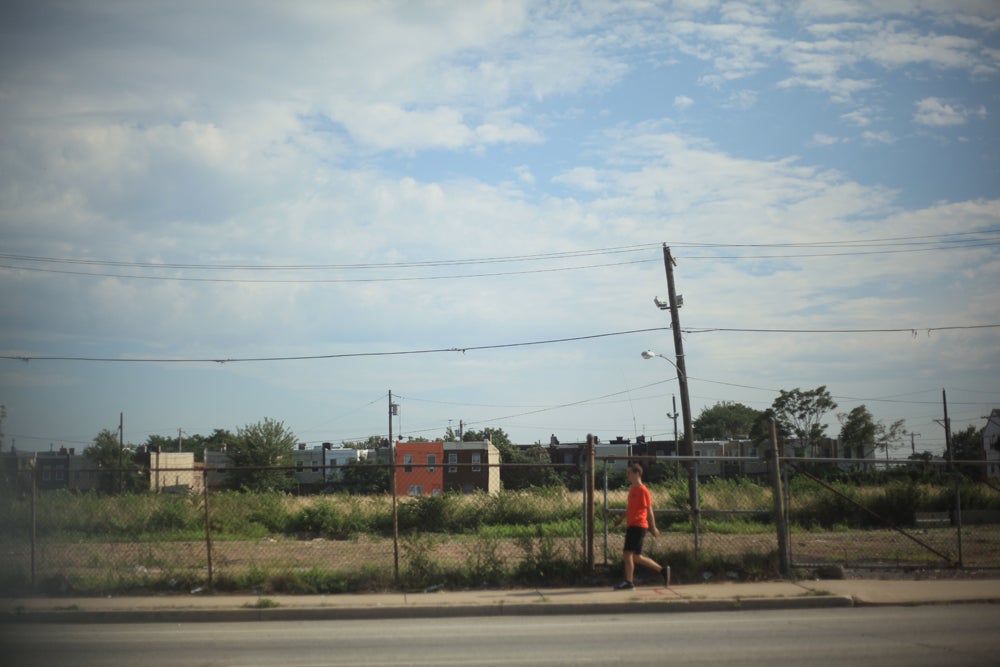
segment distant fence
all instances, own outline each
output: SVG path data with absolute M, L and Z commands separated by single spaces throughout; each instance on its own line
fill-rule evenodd
M 546 473 L 560 485 L 411 497 L 343 490 L 330 493 L 249 493 L 198 486 L 198 493 L 110 493 L 40 490 L 32 471 L 21 471 L 0 490 L 0 595 L 37 591 L 53 594 L 148 591 L 187 592 L 205 590 L 303 593 L 375 590 L 592 583 L 620 574 L 624 527 L 614 525 L 626 506 L 627 488 L 623 471 L 627 458 L 586 459 L 580 467 L 528 464 L 500 469 L 502 477 L 531 478 L 529 473 Z M 796 570 L 821 566 L 917 568 L 1000 568 L 1000 489 L 971 461 L 948 470 L 907 461 L 847 462 L 840 460 L 782 459 L 745 474 L 747 459 L 716 459 L 712 475 L 700 474 L 698 459 L 643 459 L 661 536 L 647 539 L 647 554 L 671 562 L 681 583 L 710 578 L 752 579 L 794 574 Z

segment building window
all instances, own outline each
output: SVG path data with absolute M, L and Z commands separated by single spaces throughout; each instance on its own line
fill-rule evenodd
M 296 464 L 296 471 L 300 473 L 303 469 L 303 462 L 301 461 L 297 461 Z
M 427 458 L 427 472 L 431 473 L 435 472 L 436 468 L 436 455 L 430 454 Z
M 457 460 L 458 458 L 456 453 L 448 453 L 448 462 L 449 466 L 448 471 L 449 473 L 453 473 L 457 472 Z
M 405 454 L 403 458 L 404 466 L 404 472 L 408 473 L 412 472 L 413 456 L 409 454 Z
M 423 495 L 422 486 L 420 485 L 410 485 L 408 494 L 411 496 L 418 496 Z
M 481 469 L 481 454 L 477 453 L 472 453 L 472 472 L 479 472 Z
M 432 491 L 431 495 L 434 496 L 440 496 L 442 491 L 438 488 L 433 488 Z
M 319 462 L 313 459 L 312 463 L 313 469 L 312 467 L 312 472 L 319 472 Z

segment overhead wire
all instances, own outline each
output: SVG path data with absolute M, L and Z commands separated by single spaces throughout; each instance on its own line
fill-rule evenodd
M 407 276 L 288 278 L 216 277 L 103 272 L 52 268 L 46 265 L 129 268 L 147 271 L 209 271 L 300 272 L 378 270 L 408 270 L 561 260 L 650 251 L 660 244 L 637 244 L 633 245 L 530 254 L 474 258 L 387 262 L 324 264 L 249 264 L 158 262 L 87 258 L 55 257 L 0 252 L 0 269 L 29 271 L 58 274 L 128 279 L 190 282 L 251 283 L 333 283 L 447 280 L 583 270 L 656 262 L 657 258 L 506 271 Z M 852 248 L 848 251 L 801 253 L 732 255 L 685 255 L 685 259 L 702 260 L 739 260 L 796 259 L 891 254 L 991 247 L 1000 245 L 1000 228 L 907 237 L 889 237 L 866 239 L 744 244 L 734 243 L 672 242 L 666 244 L 691 250 L 700 249 L 829 249 Z M 864 248 L 878 248 L 874 250 L 856 250 Z

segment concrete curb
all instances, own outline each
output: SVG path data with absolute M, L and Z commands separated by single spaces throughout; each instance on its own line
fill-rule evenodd
M 852 607 L 856 604 L 851 596 L 832 595 L 785 598 L 729 598 L 702 600 L 628 601 L 585 604 L 538 602 L 527 604 L 512 604 L 429 606 L 425 605 L 377 607 L 228 609 L 122 610 L 37 610 L 8 613 L 0 617 L 0 622 L 11 624 L 37 623 L 42 624 L 96 624 L 165 623 L 349 620 L 519 616 L 713 612 L 751 610 L 785 610 Z

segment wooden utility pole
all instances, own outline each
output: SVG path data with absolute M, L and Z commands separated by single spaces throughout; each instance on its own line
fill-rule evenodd
M 669 307 L 674 342 L 676 361 L 675 366 L 677 370 L 681 399 L 682 418 L 684 430 L 684 447 L 681 455 L 690 457 L 694 455 L 692 422 L 685 359 L 678 311 L 680 306 L 676 294 L 673 271 L 675 262 L 667 245 L 663 243 L 663 251 L 668 290 Z M 687 465 L 689 477 L 689 495 L 694 533 L 694 544 L 696 558 L 698 553 L 700 521 L 700 508 L 696 462 L 688 460 Z
M 124 494 L 124 481 L 123 458 L 124 443 L 123 442 L 123 412 L 120 412 L 119 435 L 119 467 L 118 474 L 120 482 L 120 493 Z
M 396 484 L 396 449 L 393 441 L 392 428 L 393 406 L 391 389 L 388 393 L 389 408 L 388 409 L 390 462 L 390 472 L 392 500 L 393 541 L 394 557 L 394 576 L 397 581 L 399 577 L 398 510 Z
M 783 576 L 788 576 L 790 569 L 790 554 L 788 538 L 788 531 L 782 484 L 781 466 L 778 450 L 776 423 L 771 418 L 770 423 L 770 445 L 767 454 L 768 471 L 773 495 L 773 516 L 777 534 L 778 551 L 780 571 Z
M 950 472 L 953 468 L 953 463 L 954 455 L 952 445 L 952 440 L 950 426 L 950 421 L 948 415 L 947 401 L 945 389 L 942 389 L 943 410 L 945 435 L 946 448 L 947 468 Z

